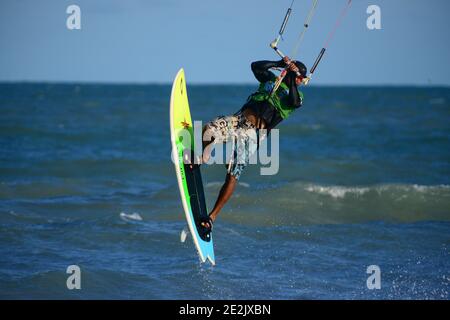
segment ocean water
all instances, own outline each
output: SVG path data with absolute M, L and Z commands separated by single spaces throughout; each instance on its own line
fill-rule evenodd
M 186 226 L 170 156 L 169 115 L 170 85 L 3 84 L 0 90 L 0 298 L 27 299 L 407 299 L 450 299 L 450 89 L 429 87 L 306 87 L 304 106 L 280 126 L 280 169 L 277 175 L 261 176 L 257 165 L 249 167 L 244 173 L 234 196 L 218 218 L 214 230 L 216 266 L 200 263 L 191 238 L 181 244 L 180 231 Z M 236 112 L 256 86 L 188 86 L 193 119 L 206 121 L 218 115 Z M 225 175 L 224 165 L 202 167 L 208 208 L 212 207 Z M 77 264 L 81 269 L 81 290 L 68 290 L 66 267 Z M 381 269 L 381 289 L 368 290 L 366 269 L 375 264 Z

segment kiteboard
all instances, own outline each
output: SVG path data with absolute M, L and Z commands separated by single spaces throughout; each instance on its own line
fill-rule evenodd
M 177 74 L 173 83 L 170 104 L 170 123 L 172 150 L 172 155 L 176 173 L 181 200 L 189 230 L 201 261 L 204 262 L 208 259 L 214 266 L 215 262 L 212 233 L 205 233 L 200 226 L 200 222 L 201 218 L 208 217 L 201 174 L 199 165 L 194 163 L 194 134 L 193 123 L 191 118 L 186 86 L 184 70 L 180 69 Z

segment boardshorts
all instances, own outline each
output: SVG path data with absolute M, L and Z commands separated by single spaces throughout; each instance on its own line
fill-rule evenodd
M 258 147 L 259 130 L 239 112 L 230 116 L 219 116 L 206 124 L 203 138 L 207 137 L 207 140 L 213 138 L 215 144 L 220 143 L 232 143 L 231 148 L 231 156 L 226 165 L 228 173 L 233 176 L 238 180 L 246 166 L 249 164 L 250 157 L 257 151 Z

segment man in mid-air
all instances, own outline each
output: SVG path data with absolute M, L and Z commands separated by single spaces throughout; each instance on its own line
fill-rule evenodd
M 245 104 L 236 114 L 228 116 L 220 116 L 205 125 L 203 129 L 203 163 L 208 162 L 214 144 L 232 142 L 234 151 L 227 166 L 228 170 L 225 181 L 220 191 L 214 207 L 207 218 L 203 218 L 200 225 L 206 233 L 211 232 L 213 224 L 224 205 L 229 200 L 244 169 L 248 165 L 250 156 L 257 150 L 260 141 L 264 136 L 259 134 L 259 130 L 266 129 L 268 133 L 283 120 L 289 117 L 292 112 L 302 106 L 303 95 L 297 88 L 306 77 L 307 70 L 304 64 L 298 61 L 292 61 L 286 56 L 282 61 L 257 61 L 250 65 L 255 77 L 260 83 L 258 90 L 250 96 Z M 277 76 L 269 70 L 273 68 L 285 68 L 289 71 L 276 89 Z

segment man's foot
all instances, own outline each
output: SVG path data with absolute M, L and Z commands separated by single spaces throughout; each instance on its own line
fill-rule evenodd
M 200 225 L 204 230 L 205 234 L 207 234 L 211 233 L 213 228 L 213 224 L 214 222 L 212 218 L 208 216 L 209 217 L 202 217 L 200 221 Z

